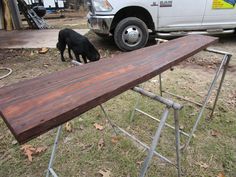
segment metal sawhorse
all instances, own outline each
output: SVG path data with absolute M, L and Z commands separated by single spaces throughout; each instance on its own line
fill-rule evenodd
M 180 133 L 184 135 L 188 138 L 183 148 L 186 149 L 189 144 L 190 143 L 192 138 L 203 115 L 204 110 L 207 108 L 207 105 L 212 92 L 216 84 L 217 80 L 220 76 L 221 75 L 219 86 L 218 86 L 216 95 L 213 106 L 211 109 L 210 119 L 212 117 L 217 103 L 222 86 L 226 73 L 230 60 L 232 56 L 231 54 L 226 52 L 208 48 L 207 47 L 206 51 L 218 54 L 223 55 L 220 65 L 216 71 L 215 75 L 211 83 L 206 96 L 204 99 L 203 104 L 187 99 L 183 97 L 164 90 L 163 91 L 162 82 L 162 78 L 160 73 L 159 78 L 159 84 L 160 94 L 162 97 L 164 92 L 165 93 L 184 100 L 195 104 L 202 107 L 201 108 L 190 133 L 187 133 L 181 130 L 179 130 L 179 127 L 176 127 L 176 123 L 175 121 L 175 126 L 169 125 L 171 124 L 165 123 L 164 125 L 170 128 L 175 130 L 176 134 L 178 133 L 178 134 Z M 135 106 L 131 115 L 131 120 L 132 122 L 135 112 L 136 111 L 148 117 L 161 123 L 161 120 L 145 112 L 138 108 L 139 101 L 138 97 L 135 104 Z M 176 152 L 177 158 L 177 162 L 178 176 L 182 175 L 181 174 L 180 165 L 180 159 L 178 159 L 180 156 L 180 152 Z M 167 42 L 167 40 L 160 39 L 156 39 L 158 42 L 158 44 L 162 42 Z M 180 150 L 180 147 L 176 148 L 176 151 Z M 175 143 L 179 145 L 178 146 L 180 146 L 180 142 L 178 142 Z M 178 137 L 177 136 L 178 141 L 179 141 L 179 134 Z M 169 161 L 165 159 L 166 161 L 170 163 Z M 221 73 L 222 70 L 222 75 Z
M 162 86 L 161 75 L 159 75 L 159 80 L 160 96 L 154 94 L 150 92 L 148 92 L 143 89 L 139 87 L 134 87 L 132 90 L 141 94 L 157 101 L 167 106 L 164 110 L 160 119 L 154 117 L 137 108 L 138 104 L 138 101 L 136 102 L 135 107 L 132 113 L 131 118 L 132 119 L 134 115 L 135 111 L 137 111 L 151 118 L 160 122 L 150 147 L 129 133 L 112 122 L 105 110 L 101 104 L 100 106 L 103 112 L 116 133 L 117 133 L 116 128 L 123 133 L 137 142 L 145 148 L 149 150 L 146 158 L 141 168 L 140 177 L 144 177 L 147 171 L 148 167 L 153 155 L 156 155 L 163 160 L 171 164 L 177 168 L 178 172 L 178 177 L 182 176 L 181 175 L 180 154 L 180 133 L 188 137 L 187 143 L 185 145 L 185 149 L 189 145 L 194 133 L 206 107 L 213 89 L 219 76 L 221 75 L 220 83 L 218 88 L 211 114 L 210 116 L 213 115 L 222 86 L 230 59 L 232 55 L 225 52 L 212 49 L 206 49 L 207 51 L 219 54 L 224 55 L 224 56 L 218 69 L 217 70 L 212 82 L 208 90 L 207 96 L 205 98 L 202 105 L 200 104 L 201 108 L 197 117 L 194 125 L 190 134 L 179 130 L 179 120 L 178 113 L 182 107 L 181 105 L 170 100 L 162 97 L 162 94 L 165 93 L 184 99 L 184 98 L 169 92 L 163 90 Z M 162 130 L 165 125 L 170 128 L 175 129 L 176 147 L 176 164 L 172 162 L 168 159 L 157 152 L 155 150 L 158 144 Z M 58 144 L 62 126 L 59 126 L 54 143 L 48 168 L 47 173 L 47 177 L 51 175 L 57 177 L 56 173 L 53 169 L 53 163 L 56 152 L 57 146 Z M 173 126 L 166 123 L 167 118 L 169 114 L 170 109 L 174 109 L 174 119 L 175 125 Z M 222 76 L 221 74 L 222 68 L 223 70 Z M 196 102 L 190 101 L 194 103 Z

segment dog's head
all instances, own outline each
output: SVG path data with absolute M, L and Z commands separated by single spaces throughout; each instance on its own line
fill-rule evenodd
M 87 56 L 88 59 L 93 62 L 94 61 L 98 61 L 100 59 L 100 55 L 96 48 L 92 45 L 91 45 L 88 53 Z
M 62 48 L 60 43 L 58 41 L 56 45 L 57 49 L 61 50 L 61 48 Z

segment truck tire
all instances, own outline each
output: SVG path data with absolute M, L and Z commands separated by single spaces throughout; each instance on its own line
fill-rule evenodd
M 143 21 L 138 18 L 134 17 L 129 17 L 120 21 L 116 27 L 114 33 L 114 40 L 116 44 L 121 50 L 126 51 L 130 51 L 135 50 L 141 48 L 145 46 L 148 40 L 149 36 L 148 30 L 146 25 Z

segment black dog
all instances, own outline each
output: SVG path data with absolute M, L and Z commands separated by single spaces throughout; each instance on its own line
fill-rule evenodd
M 58 38 L 57 48 L 58 48 L 61 54 L 61 59 L 64 63 L 65 60 L 63 55 L 67 44 L 68 48 L 68 51 L 70 59 L 72 59 L 71 50 L 72 50 L 75 55 L 77 61 L 80 62 L 80 56 L 81 54 L 85 64 L 86 63 L 88 58 L 91 61 L 97 61 L 100 59 L 100 55 L 98 51 L 96 49 L 85 36 L 83 36 L 71 29 L 66 29 L 68 28 L 61 30 L 60 30 Z

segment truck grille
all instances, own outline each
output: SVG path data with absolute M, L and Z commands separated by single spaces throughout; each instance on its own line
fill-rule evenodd
M 87 4 L 89 12 L 93 14 L 94 14 L 94 10 L 92 4 L 92 0 L 87 0 Z

